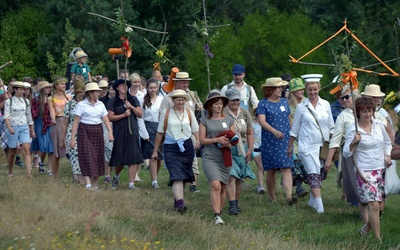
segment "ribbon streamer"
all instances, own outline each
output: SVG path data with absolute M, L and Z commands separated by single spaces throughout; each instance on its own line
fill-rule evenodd
M 206 43 L 203 48 L 207 55 L 211 58 L 215 57 L 213 56 L 215 55 L 211 53 L 210 48 L 208 44 L 209 43 Z

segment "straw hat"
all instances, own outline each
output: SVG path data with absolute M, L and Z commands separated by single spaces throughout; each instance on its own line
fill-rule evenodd
M 73 86 L 74 86 L 74 90 L 75 94 L 77 92 L 84 92 L 85 90 L 85 82 L 81 80 L 75 80 Z
M 206 109 L 207 109 L 209 104 L 211 100 L 219 98 L 222 99 L 223 103 L 223 107 L 226 107 L 229 102 L 229 99 L 225 96 L 221 95 L 221 93 L 220 92 L 216 90 L 212 90 L 209 94 L 207 98 L 207 99 L 203 105 L 203 108 Z
M 75 58 L 78 59 L 84 57 L 88 57 L 86 53 L 82 50 L 81 51 L 77 51 L 75 54 Z
M 52 83 L 51 85 L 48 81 L 40 81 L 37 86 L 36 88 L 36 92 L 38 92 L 45 88 L 50 87 L 52 87 Z
M 100 88 L 107 88 L 108 86 L 108 82 L 105 80 L 100 80 L 98 84 Z
M 85 88 L 85 92 L 100 90 L 101 90 L 96 82 L 91 82 L 87 84 L 86 84 Z
M 185 98 L 186 101 L 189 101 L 189 96 L 186 92 L 186 91 L 179 89 L 175 89 L 174 91 L 169 94 L 169 96 L 171 99 L 180 97 Z
M 281 77 L 270 77 L 272 78 L 267 78 L 265 83 L 260 86 L 261 92 L 264 92 L 264 89 L 267 87 L 278 87 L 287 85 L 288 83 L 287 81 L 283 81 Z
M 323 76 L 322 74 L 304 74 L 306 75 L 301 75 L 301 77 L 306 83 L 313 82 L 320 82 L 320 81 Z
M 125 79 L 119 79 L 115 81 L 114 80 L 113 86 L 112 84 L 114 90 L 118 90 L 117 89 L 120 84 L 125 84 Z M 128 89 L 130 88 L 132 84 L 131 81 L 127 80 L 126 81 L 126 82 Z
M 187 72 L 177 72 L 176 75 L 176 77 L 171 80 L 178 81 L 189 81 L 193 79 L 189 78 L 189 73 Z
M 21 81 L 13 81 L 12 83 L 12 87 L 15 88 L 24 88 L 24 83 Z
M 289 84 L 290 84 L 289 90 L 290 92 L 294 92 L 300 90 L 305 89 L 305 87 L 302 79 L 300 78 L 292 78 L 294 79 L 290 80 Z
M 371 84 L 365 87 L 365 91 L 360 94 L 364 96 L 380 97 L 384 97 L 385 95 L 385 93 L 381 92 L 380 86 L 375 84 Z

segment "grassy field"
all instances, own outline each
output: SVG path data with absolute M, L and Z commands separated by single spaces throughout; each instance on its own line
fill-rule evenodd
M 39 175 L 35 168 L 33 179 L 26 179 L 24 169 L 16 167 L 14 177 L 8 179 L 4 155 L 0 159 L 0 249 L 400 249 L 400 195 L 389 195 L 381 222 L 381 228 L 383 243 L 379 244 L 371 233 L 362 239 L 358 234 L 358 230 L 362 225 L 357 208 L 349 205 L 340 199 L 340 190 L 335 183 L 336 170 L 330 172 L 327 181 L 323 182 L 323 200 L 325 207 L 325 214 L 318 214 L 307 206 L 308 196 L 292 207 L 286 205 L 281 185 L 278 189 L 278 202 L 270 204 L 267 195 L 259 195 L 255 192 L 256 180 L 246 180 L 239 205 L 243 212 L 237 216 L 229 216 L 227 212 L 227 204 L 222 215 L 226 225 L 216 226 L 213 222 L 213 215 L 210 205 L 208 184 L 202 172 L 199 178 L 200 193 L 185 192 L 185 201 L 189 210 L 183 215 L 177 214 L 173 209 L 173 199 L 171 191 L 167 185 L 168 175 L 165 168 L 161 168 L 159 180 L 161 189 L 152 189 L 148 171 L 143 169 L 140 175 L 143 181 L 136 184 L 141 190 L 131 191 L 126 188 L 128 184 L 126 171 L 123 171 L 121 183 L 118 190 L 112 190 L 110 185 L 101 182 L 100 191 L 85 191 L 83 186 L 71 182 L 71 173 L 68 162 L 64 159 L 62 163 L 60 179 L 55 182 L 52 177 Z

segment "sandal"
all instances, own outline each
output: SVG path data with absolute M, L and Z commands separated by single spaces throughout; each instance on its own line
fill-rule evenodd
M 370 232 L 366 230 L 367 224 L 365 224 L 359 229 L 359 233 L 361 237 L 366 235 Z

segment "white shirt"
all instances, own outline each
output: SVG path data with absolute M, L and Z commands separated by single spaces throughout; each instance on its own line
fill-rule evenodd
M 319 97 L 316 108 L 311 104 L 308 98 L 297 106 L 295 113 L 294 121 L 289 135 L 298 139 L 298 146 L 299 154 L 302 153 L 307 154 L 310 152 L 310 148 L 314 148 L 317 147 L 319 152 L 319 149 L 322 145 L 323 141 L 329 141 L 330 135 L 333 131 L 334 127 L 334 123 L 329 102 Z M 315 120 L 309 109 L 312 111 L 320 126 L 323 134 L 323 138 L 322 139 L 320 129 Z
M 333 136 L 332 136 L 330 141 L 329 148 L 333 148 L 341 146 L 345 139 L 346 133 L 350 126 L 353 125 L 354 127 L 354 115 L 352 110 L 348 108 L 345 108 L 339 115 L 336 120 Z
M 177 140 L 183 139 L 184 141 L 192 137 L 190 136 L 199 130 L 199 126 L 193 113 L 190 109 L 191 121 L 191 126 L 188 114 L 187 109 L 183 112 L 183 116 L 180 114 L 178 119 L 177 113 L 172 109 L 170 109 L 167 126 L 166 134 L 167 134 Z M 161 113 L 159 122 L 157 132 L 164 133 L 164 121 L 167 108 Z
M 241 89 L 238 89 L 234 81 L 233 81 L 227 85 L 224 86 L 221 90 L 221 94 L 224 95 L 228 88 L 228 86 L 231 87 L 236 87 L 240 92 L 241 96 L 241 100 L 244 101 L 244 105 L 248 105 L 250 101 L 252 105 L 254 107 L 256 107 L 258 105 L 259 101 L 257 96 L 255 92 L 253 87 L 249 85 L 245 82 L 243 80 L 243 84 Z
M 138 125 L 139 129 L 139 134 L 141 138 L 145 140 L 149 139 L 149 135 L 146 129 L 145 124 L 143 118 L 139 118 L 137 118 Z M 139 101 L 141 109 L 142 108 L 144 99 L 144 93 L 139 90 L 138 90 L 135 96 Z M 142 117 L 143 117 L 143 109 L 142 111 Z M 130 91 L 129 89 L 129 93 L 131 93 Z
M 32 117 L 29 100 L 28 101 L 27 99 L 25 103 L 24 96 L 19 98 L 15 96 L 12 97 L 12 103 L 10 108 L 10 99 L 5 100 L 4 111 L 4 119 L 9 119 L 10 123 L 11 126 L 15 126 L 32 125 L 33 123 Z
M 384 127 L 383 123 L 377 120 L 373 119 L 372 122 L 371 134 L 366 133 L 363 129 L 358 126 L 358 131 L 361 135 L 361 140 L 358 144 L 356 148 L 356 152 L 350 151 L 350 145 L 353 140 L 355 133 L 356 133 L 354 124 L 352 124 L 346 134 L 346 142 L 343 151 L 343 157 L 349 157 L 354 154 L 354 160 L 356 161 L 357 165 L 360 170 L 374 170 L 386 168 L 385 167 L 384 163 L 386 155 L 390 155 L 392 150 L 391 141 Z
M 80 117 L 80 122 L 84 124 L 93 125 L 101 124 L 102 122 L 102 118 L 108 114 L 108 113 L 102 101 L 96 100 L 96 102 L 93 106 L 86 97 L 84 100 L 80 102 L 76 105 L 75 112 L 74 114 Z
M 158 122 L 159 120 L 159 109 L 161 105 L 163 98 L 162 96 L 157 96 L 157 98 L 150 108 L 146 106 L 144 107 L 143 112 L 143 117 L 144 121 L 154 122 Z

